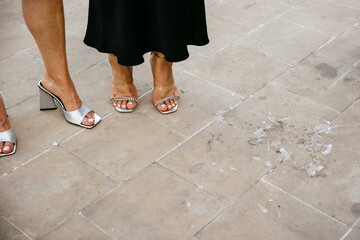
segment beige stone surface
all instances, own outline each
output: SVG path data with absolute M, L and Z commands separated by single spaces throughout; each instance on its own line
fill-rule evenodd
M 241 25 L 234 23 L 230 21 L 224 20 L 222 16 L 217 16 L 212 14 L 208 14 L 207 17 L 208 33 L 210 42 L 207 46 L 195 48 L 193 47 L 190 48 L 200 53 L 207 56 L 211 55 L 217 52 L 226 47 L 246 34 L 249 30 L 249 29 Z
M 208 30 L 211 43 L 205 47 L 189 46 L 190 58 L 174 65 L 175 81 L 180 93 L 179 109 L 175 114 L 163 115 L 153 108 L 151 101 L 153 82 L 148 53 L 144 55 L 145 63 L 134 67 L 134 80 L 139 96 L 139 106 L 133 114 L 121 114 L 115 111 L 109 100 L 112 73 L 105 54 L 84 45 L 83 40 L 87 25 L 88 0 L 64 0 L 67 40 L 67 51 L 71 75 L 82 101 L 105 118 L 95 129 L 85 130 L 66 122 L 60 110 L 40 112 L 37 83 L 44 72 L 43 61 L 22 16 L 20 0 L 0 0 L 0 89 L 3 93 L 10 120 L 18 138 L 16 155 L 0 158 L 0 239 L 24 239 L 143 240 L 212 240 L 268 239 L 311 240 L 360 240 L 359 222 L 360 128 L 360 8 L 358 0 L 206 0 Z
M 37 159 L 16 170 L 11 174 L 1 178 L 0 187 L 2 194 L 0 201 L 0 213 L 34 239 L 38 239 L 68 219 L 75 213 L 88 204 L 95 200 L 115 186 L 114 182 L 85 163 L 71 154 L 60 148 L 54 148 Z
M 356 181 L 360 168 L 359 164 L 360 154 L 357 153 L 335 142 L 324 138 L 314 138 L 296 151 L 291 158 L 268 175 L 265 180 L 270 182 L 293 195 L 319 209 L 331 216 L 351 226 L 360 216 L 359 206 L 360 198 L 360 191 L 358 182 Z
M 229 47 L 193 67 L 190 72 L 200 77 L 238 94 L 245 98 L 264 87 L 270 81 L 288 69 L 288 66 L 282 63 L 277 62 L 263 55 L 248 49 L 232 46 L 234 47 Z
M 340 143 L 342 143 L 346 145 L 359 153 L 360 153 L 360 100 L 358 100 L 355 102 L 340 115 L 332 121 L 332 123 L 327 126 L 331 127 L 332 134 L 329 137 L 335 140 Z
M 261 145 L 253 145 L 249 143 L 251 136 L 221 121 L 218 121 L 213 124 L 159 161 L 159 163 L 165 166 L 181 176 L 183 176 L 190 181 L 206 191 L 216 196 L 217 198 L 231 203 L 253 186 L 263 176 L 283 159 L 282 155 L 273 151 L 269 152 L 264 150 Z
M 311 56 L 306 59 L 295 67 L 286 72 L 275 81 L 280 83 L 292 92 L 312 99 L 339 111 L 343 111 L 347 107 L 360 96 L 359 91 L 359 81 L 358 77 L 359 67 L 353 67 L 359 63 L 360 57 L 360 44 L 357 40 L 360 36 L 360 30 L 355 28 L 351 28 L 342 35 L 335 39 Z
M 277 189 L 263 183 L 259 183 L 242 197 L 232 206 L 205 228 L 196 235 L 201 240 L 221 240 L 225 239 L 229 240 L 248 239 L 258 240 L 263 239 L 275 240 L 282 239 L 302 240 L 306 239 L 311 240 L 325 239 L 332 240 L 339 239 L 346 230 L 345 226 L 337 222 L 330 219 L 322 214 L 303 204 L 301 202 L 282 192 Z
M 291 8 L 291 6 L 280 1 L 274 0 L 260 0 L 255 2 L 250 0 L 239 1 L 237 0 L 225 0 L 221 1 L 216 1 L 216 3 L 209 6 L 207 9 L 209 13 L 216 15 L 224 19 L 238 24 L 248 28 L 253 29 L 266 22 L 270 21 L 280 14 L 282 14 Z
M 295 65 L 319 48 L 328 41 L 330 40 L 330 36 L 305 28 L 292 23 L 276 19 L 273 21 L 268 23 L 261 28 L 257 29 L 251 34 L 235 42 L 237 45 L 263 53 L 267 56 L 291 65 Z
M 336 1 L 318 0 L 319 1 L 306 0 L 304 3 L 293 9 L 282 16 L 281 19 L 298 24 L 305 27 L 328 34 L 332 36 L 337 36 L 343 32 L 346 28 L 357 23 L 360 19 L 360 14 L 358 10 L 339 4 L 340 1 Z
M 349 234 L 345 239 L 348 240 L 358 240 L 360 235 L 360 225 L 358 224 L 354 226 L 352 230 Z
M 75 215 L 69 220 L 63 224 L 42 239 L 47 240 L 63 240 L 67 239 L 90 240 L 112 240 L 112 238 L 100 230 L 95 226 L 89 222 L 79 215 Z
M 0 70 L 1 74 L 0 83 L 0 89 L 3 93 L 3 97 L 7 108 L 10 108 L 19 103 L 39 93 L 38 92 L 37 82 L 41 80 L 43 73 L 43 66 L 42 62 L 38 61 L 34 58 L 24 53 L 20 53 L 10 57 L 5 61 L 0 61 Z
M 15 227 L 13 226 L 7 221 L 3 218 L 0 218 L 0 239 L 5 240 L 29 240 L 29 238 L 22 233 Z
M 0 30 L 1 34 L 0 37 L 1 47 L 0 56 L 0 60 L 2 60 L 21 51 L 25 50 L 36 45 L 30 34 L 28 30 L 22 25 L 14 21 L 0 21 Z
M 119 239 L 123 240 L 132 239 L 189 239 L 207 223 L 224 209 L 225 204 L 217 200 L 210 195 L 191 184 L 183 179 L 157 164 L 153 164 L 133 179 L 123 184 L 113 191 L 83 211 L 82 214 L 103 229 L 114 239 Z
M 60 145 L 64 148 L 86 162 L 106 175 L 117 181 L 124 181 L 129 179 L 135 174 L 139 172 L 183 141 L 184 137 L 177 133 L 175 131 L 156 122 L 144 115 L 135 112 L 131 114 L 124 114 L 116 113 L 107 119 L 97 127 L 95 131 L 84 131 Z M 97 144 L 88 144 L 90 139 L 94 140 Z M 130 123 L 132 127 L 125 127 Z

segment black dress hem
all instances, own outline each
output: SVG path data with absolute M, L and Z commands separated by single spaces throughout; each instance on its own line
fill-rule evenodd
M 129 62 L 129 60 L 125 60 L 123 56 L 121 56 L 121 54 L 116 51 L 102 47 L 96 45 L 91 43 L 85 38 L 83 42 L 88 46 L 94 48 L 100 52 L 102 53 L 113 54 L 117 57 L 118 61 L 119 64 L 125 66 L 136 66 L 141 64 L 145 62 L 144 58 L 143 56 L 148 53 L 153 51 L 160 52 L 165 55 L 165 59 L 169 62 L 180 62 L 185 60 L 189 57 L 189 53 L 187 47 L 191 45 L 196 46 L 204 46 L 208 44 L 209 40 L 207 39 L 206 41 L 202 42 L 189 42 L 186 46 L 186 51 L 182 56 L 178 56 L 174 57 L 167 53 L 167 51 L 163 49 L 148 49 L 141 52 L 143 52 L 136 60 Z

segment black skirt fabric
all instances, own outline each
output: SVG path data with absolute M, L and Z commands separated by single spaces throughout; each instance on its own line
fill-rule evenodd
M 157 51 L 163 53 L 167 61 L 174 62 L 184 61 L 189 56 L 187 45 L 196 45 L 200 46 L 205 45 L 209 42 L 207 32 L 204 0 L 90 0 L 88 24 L 84 43 L 89 46 L 96 48 L 99 52 L 111 53 L 117 56 L 119 64 L 127 66 L 132 66 L 140 64 L 144 62 L 143 54 L 152 51 Z

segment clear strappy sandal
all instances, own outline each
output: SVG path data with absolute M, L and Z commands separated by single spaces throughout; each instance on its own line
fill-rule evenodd
M 165 114 L 173 113 L 173 112 L 177 111 L 178 107 L 179 104 L 177 103 L 175 107 L 167 111 L 162 111 L 158 109 L 158 106 L 159 104 L 164 102 L 168 100 L 177 99 L 177 100 L 181 97 L 179 96 L 172 96 L 170 97 L 169 97 L 161 99 L 154 104 L 154 106 L 160 113 Z
M 177 111 L 178 107 L 179 104 L 177 103 L 175 107 L 167 111 L 162 111 L 158 109 L 158 106 L 159 104 L 164 102 L 168 100 L 177 99 L 177 100 L 181 97 L 177 95 L 175 96 L 173 96 L 161 99 L 154 104 L 154 106 L 159 112 L 163 114 L 167 114 L 172 113 Z M 155 52 L 151 52 L 151 55 L 153 55 L 158 58 L 164 60 L 166 60 L 165 57 L 160 56 L 156 53 Z
M 113 104 L 114 101 L 132 101 L 136 102 L 136 104 L 135 108 L 131 109 L 123 109 L 116 106 L 114 106 L 117 111 L 121 113 L 129 113 L 133 112 L 136 108 L 138 104 L 138 100 L 136 98 L 130 97 L 113 97 L 115 98 L 111 98 L 110 100 Z
M 16 152 L 17 142 L 15 133 L 13 129 L 11 127 L 10 129 L 6 131 L 0 132 L 0 142 L 12 142 L 14 145 L 13 151 L 9 153 L 0 153 L 0 157 L 4 157 L 7 156 L 12 155 Z
M 81 123 L 88 113 L 92 111 L 89 107 L 84 104 L 78 109 L 73 111 L 66 111 L 66 109 L 63 103 L 60 98 L 50 92 L 42 85 L 41 80 L 38 84 L 38 85 L 40 92 L 40 110 L 53 110 L 57 108 L 55 101 L 57 102 L 62 109 L 64 115 L 66 120 L 70 123 L 81 127 L 89 129 L 93 128 L 101 121 L 101 117 L 94 112 L 94 124 L 90 126 L 85 125 Z

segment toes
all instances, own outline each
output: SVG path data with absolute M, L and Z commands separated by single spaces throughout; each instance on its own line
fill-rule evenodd
M 159 110 L 163 112 L 167 110 L 167 107 L 165 103 L 161 103 L 163 104 L 159 104 L 157 107 Z
M 128 101 L 127 106 L 128 109 L 134 109 L 136 106 L 136 102 L 134 101 Z
M 3 152 L 3 148 L 4 142 L 0 142 L 0 154 L 4 153 Z
M 94 125 L 95 120 L 94 113 L 93 111 L 92 111 L 88 113 L 85 117 L 82 122 L 82 124 L 86 126 L 90 126 Z
M 165 103 L 166 105 L 168 110 L 171 110 L 172 108 L 172 106 L 169 100 L 166 100 Z
M 14 148 L 14 144 L 11 142 L 6 142 L 3 148 L 2 147 L 2 152 L 5 154 L 11 153 L 12 152 Z
M 174 105 L 176 105 L 174 100 L 172 98 L 170 101 L 171 106 L 174 107 L 176 106 Z
M 124 99 L 121 103 L 121 109 L 126 109 L 127 107 L 127 101 L 125 100 Z
M 123 101 L 116 101 L 116 107 L 119 108 L 121 107 L 121 102 Z

